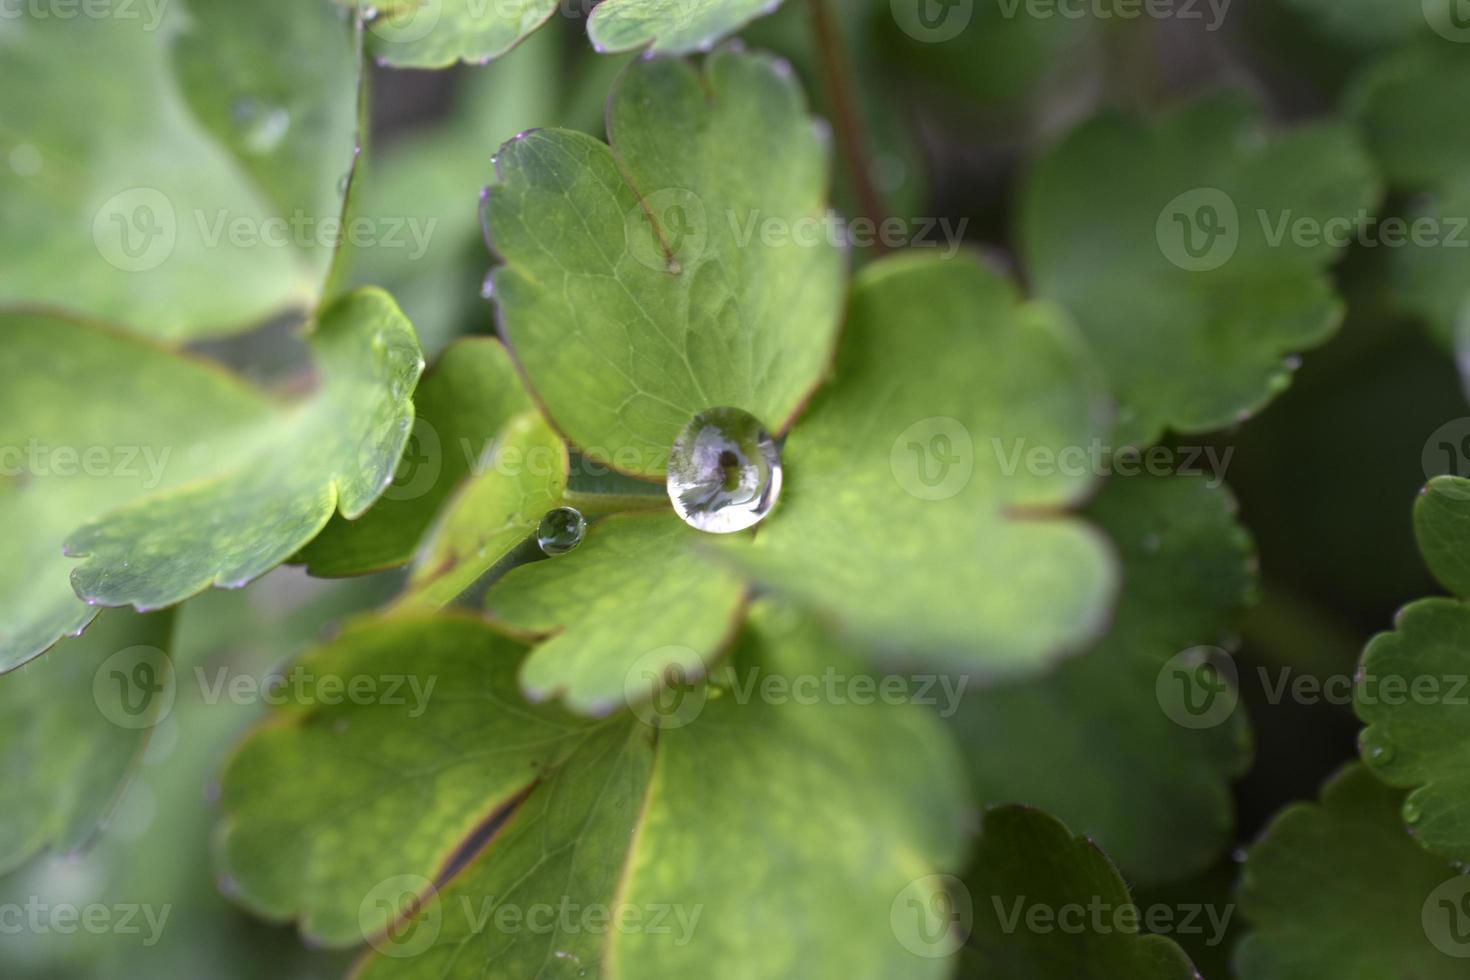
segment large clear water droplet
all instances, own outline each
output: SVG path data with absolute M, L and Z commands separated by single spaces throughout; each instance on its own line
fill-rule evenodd
M 710 533 L 732 533 L 753 526 L 768 514 L 780 493 L 782 480 L 781 463 L 774 440 L 758 420 L 745 411 L 734 408 L 712 408 L 697 415 L 682 429 L 671 450 L 666 486 L 675 510 L 688 525 Z
M 569 507 L 558 507 L 544 515 L 537 529 L 537 542 L 543 553 L 549 556 L 556 556 L 564 554 L 574 549 L 581 543 L 586 531 L 586 519 L 577 509 Z

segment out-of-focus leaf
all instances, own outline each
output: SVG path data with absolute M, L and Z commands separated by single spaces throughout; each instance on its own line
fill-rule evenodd
M 482 65 L 505 54 L 544 24 L 559 8 L 556 0 L 345 0 L 369 13 L 369 49 L 380 64 L 403 68 L 444 68 L 461 61 Z
M 0 678 L 0 789 L 8 803 L 0 812 L 0 873 L 13 869 L 46 847 L 64 854 L 80 850 L 113 811 L 143 751 L 151 730 L 174 699 L 172 668 L 167 652 L 171 644 L 172 614 L 144 616 L 118 610 L 106 614 L 82 637 L 62 642 L 56 651 Z
M 242 5 L 220 0 L 146 4 L 101 0 L 104 15 L 61 17 L 27 8 L 0 33 L 0 111 L 6 141 L 25 163 L 0 172 L 0 302 L 39 303 L 117 322 L 152 337 L 181 340 L 246 328 L 290 306 L 310 306 L 321 296 L 336 248 L 346 179 L 354 163 L 360 69 L 350 19 L 327 3 L 276 0 Z M 86 69 L 106 66 L 105 85 Z
M 912 253 L 870 265 L 856 281 L 834 380 L 817 398 L 785 444 L 786 487 L 751 548 L 732 549 L 729 556 L 763 583 L 832 616 L 851 637 L 898 656 L 938 659 L 982 675 L 1035 673 L 1062 650 L 1075 649 L 1103 627 L 1117 577 L 1105 540 L 1082 521 L 1058 512 L 1089 492 L 1092 473 L 1055 463 L 1066 450 L 1082 451 L 1102 434 L 1102 388 L 1081 342 L 1061 311 L 1044 304 L 1019 304 L 1012 285 L 967 256 L 952 260 Z
M 1118 445 L 1149 445 L 1165 431 L 1200 432 L 1229 426 L 1262 407 L 1290 381 L 1289 354 L 1321 344 L 1337 327 L 1343 311 L 1325 271 L 1336 255 L 1376 196 L 1374 170 L 1349 127 L 1319 122 L 1273 138 L 1264 133 L 1259 111 L 1238 97 L 1218 96 L 1175 111 L 1151 125 L 1108 114 L 1080 126 L 1038 164 L 1024 193 L 1021 236 L 1024 257 L 1038 295 L 1059 302 L 1072 312 L 1106 369 L 1119 407 Z
M 1365 768 L 1353 764 L 1325 785 L 1320 803 L 1292 805 L 1280 814 L 1250 851 L 1242 871 L 1238 901 L 1252 929 L 1237 948 L 1235 967 L 1239 980 L 1379 980 L 1386 977 L 1413 977 L 1417 980 L 1447 980 L 1464 976 L 1463 912 L 1457 906 L 1470 891 L 1470 879 L 1416 846 L 1397 816 L 1402 796 L 1378 783 Z
M 1229 782 L 1249 765 L 1249 728 L 1243 710 L 1235 710 L 1198 728 L 1186 727 L 1169 712 L 1192 724 L 1169 674 L 1173 659 L 1191 648 L 1216 644 L 1238 615 L 1253 584 L 1253 558 L 1248 538 L 1236 521 L 1229 493 L 1200 479 L 1140 477 L 1114 477 L 1089 512 L 1114 540 L 1122 561 L 1123 589 L 1112 626 L 1102 642 L 1044 679 L 975 692 L 955 717 L 978 799 L 985 803 L 1020 803 L 1042 807 L 1097 841 L 1132 880 L 1165 881 L 1202 869 L 1229 843 L 1233 820 Z
M 973 916 L 973 927 L 963 955 L 960 977 L 987 980 L 992 977 L 1043 978 L 1065 977 L 1092 980 L 1197 980 L 1198 976 L 1186 954 L 1168 937 L 1143 933 L 1139 915 L 1126 884 L 1106 855 L 1089 838 L 1073 836 L 1063 824 L 1039 810 L 1006 805 L 985 814 L 978 850 L 966 880 L 964 899 Z
M 24 930 L 5 936 L 6 980 L 116 980 L 121 977 L 150 977 L 159 980 L 259 980 L 263 975 L 286 980 L 340 980 L 348 966 L 343 957 L 305 949 L 294 931 L 271 927 L 254 920 L 224 897 L 232 882 L 216 877 L 209 861 L 218 765 L 241 729 L 263 712 L 262 695 L 283 655 L 308 643 L 340 614 L 363 607 L 382 588 L 370 578 L 335 583 L 309 579 L 298 570 L 281 569 L 246 590 L 208 593 L 177 610 L 172 655 L 176 682 L 161 709 L 147 749 L 118 808 L 96 841 L 81 855 L 41 857 L 0 881 L 0 904 L 49 908 L 106 909 L 106 930 Z M 106 613 L 82 642 L 105 630 L 121 613 Z M 32 667 L 55 661 L 49 654 Z
M 593 10 L 588 21 L 588 35 L 599 52 L 621 52 L 645 48 L 656 53 L 679 54 L 710 50 L 714 44 L 755 18 L 774 12 L 782 0 L 602 0 Z
M 1392 187 L 1418 195 L 1408 201 L 1405 215 L 1379 218 L 1373 242 L 1386 270 L 1389 299 L 1400 309 L 1425 320 L 1436 337 L 1447 344 L 1454 340 L 1456 324 L 1470 313 L 1470 289 L 1470 174 L 1470 54 L 1463 45 L 1437 39 L 1395 51 L 1363 72 L 1348 95 L 1348 108 Z M 1460 40 L 1470 40 L 1469 28 Z
M 46 315 L 6 313 L 0 338 L 0 373 L 5 379 L 0 445 L 17 470 L 0 484 L 0 512 L 13 533 L 0 568 L 0 596 L 6 611 L 0 631 L 0 669 L 15 668 L 65 634 L 80 631 L 103 605 L 131 605 L 146 611 L 178 602 L 214 584 L 240 586 L 295 554 L 339 509 L 346 517 L 362 514 L 389 482 L 413 421 L 411 397 L 422 363 L 411 327 L 385 293 L 367 290 L 347 295 L 324 311 L 312 338 L 320 372 L 319 391 L 292 410 L 279 410 L 222 371 L 99 327 Z
M 748 410 L 774 432 L 785 429 L 829 363 L 840 316 L 843 258 L 825 235 L 808 242 L 793 231 L 819 228 L 825 206 L 827 154 L 796 85 L 767 58 L 723 49 L 707 58 L 701 70 L 670 58 L 635 62 L 623 76 L 608 100 L 610 147 L 582 134 L 559 130 L 534 131 L 501 147 L 486 204 L 487 234 L 505 263 L 493 272 L 503 334 L 553 423 L 584 455 L 623 471 L 662 481 L 671 444 L 693 415 L 716 406 Z M 775 234 L 760 231 L 772 221 Z

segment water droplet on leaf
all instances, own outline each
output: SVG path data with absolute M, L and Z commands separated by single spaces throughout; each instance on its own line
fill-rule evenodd
M 290 126 L 290 116 L 283 107 L 266 105 L 249 97 L 236 100 L 231 109 L 233 120 L 240 132 L 243 145 L 248 152 L 259 155 L 270 153 L 281 143 Z
M 586 519 L 580 512 L 570 507 L 558 507 L 548 512 L 542 519 L 537 529 L 537 542 L 543 553 L 549 556 L 557 556 L 572 551 L 581 543 L 586 531 Z
M 733 408 L 714 408 L 696 415 L 679 434 L 671 450 L 666 487 L 676 512 L 688 525 L 710 533 L 729 533 L 743 530 L 759 522 L 770 511 L 780 493 L 782 479 L 781 462 L 774 440 L 760 422 L 746 411 Z

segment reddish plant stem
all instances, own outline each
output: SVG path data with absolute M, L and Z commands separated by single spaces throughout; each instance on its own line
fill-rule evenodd
M 869 220 L 880 224 L 887 216 L 887 210 L 873 182 L 868 161 L 868 145 L 855 102 L 853 77 L 841 36 L 833 17 L 829 0 L 809 0 L 810 18 L 826 92 L 833 116 L 834 135 L 850 176 L 859 205 Z M 877 236 L 880 251 L 882 236 Z

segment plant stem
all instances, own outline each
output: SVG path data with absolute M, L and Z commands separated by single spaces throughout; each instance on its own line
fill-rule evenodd
M 887 216 L 886 209 L 874 185 L 868 164 L 868 144 L 856 107 L 853 78 L 841 37 L 827 0 L 810 0 L 811 23 L 827 94 L 833 116 L 834 134 L 850 175 L 859 205 L 868 219 L 879 225 Z M 878 236 L 880 251 L 882 236 Z

